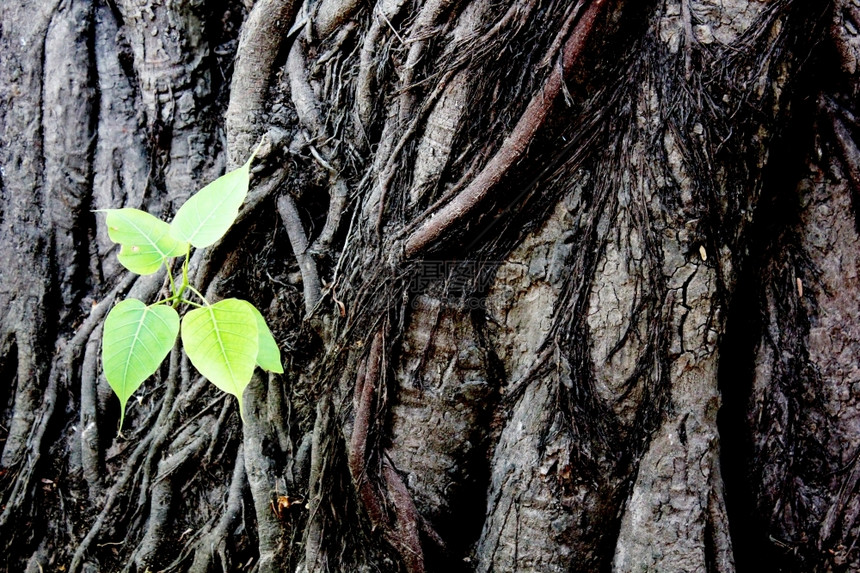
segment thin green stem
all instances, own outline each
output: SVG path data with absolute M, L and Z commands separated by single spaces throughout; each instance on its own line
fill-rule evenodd
M 189 291 L 193 293 L 204 302 L 206 306 L 210 305 L 207 300 L 198 290 L 193 287 L 189 285 L 187 287 Z
M 179 300 L 179 303 L 184 304 L 186 304 L 192 306 L 196 308 L 204 308 L 204 306 L 189 300 L 183 298 Z
M 182 269 L 182 282 L 178 290 L 174 291 L 174 308 L 176 308 L 182 299 L 182 296 L 184 292 L 189 285 L 188 276 L 188 265 L 190 257 L 190 249 L 191 245 L 189 244 L 187 248 L 185 258 Z
M 264 141 L 265 143 L 266 136 L 264 135 L 260 140 L 259 142 L 253 151 L 247 162 L 249 164 L 252 162 L 263 145 Z

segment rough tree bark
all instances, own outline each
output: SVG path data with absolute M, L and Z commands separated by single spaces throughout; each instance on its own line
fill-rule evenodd
M 0 4 L 0 528 L 4 571 L 270 571 L 537 572 L 600 571 L 860 571 L 860 109 L 860 4 L 853 0 L 578 0 L 316 0 L 7 0 Z M 238 224 L 218 245 L 192 257 L 192 275 L 213 299 L 238 295 L 262 308 L 284 353 L 286 374 L 255 377 L 245 394 L 247 422 L 176 350 L 129 405 L 124 436 L 117 433 L 118 406 L 100 370 L 101 322 L 115 300 L 128 294 L 154 301 L 168 277 L 127 278 L 95 209 L 130 205 L 168 218 L 193 191 L 246 158 L 260 138 L 266 138 Z

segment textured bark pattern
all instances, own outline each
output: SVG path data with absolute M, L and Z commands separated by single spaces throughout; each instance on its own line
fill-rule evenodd
M 858 452 L 858 370 L 856 358 L 860 345 L 860 317 L 858 313 L 858 249 L 857 188 L 860 151 L 854 141 L 857 109 L 851 98 L 839 92 L 847 87 L 854 94 L 858 86 L 856 60 L 860 47 L 857 40 L 858 7 L 852 2 L 838 2 L 832 17 L 832 30 L 839 60 L 833 63 L 832 73 L 844 72 L 844 83 L 825 83 L 813 110 L 820 128 L 814 151 L 805 159 L 797 191 L 797 203 L 779 241 L 774 240 L 768 266 L 762 272 L 765 280 L 758 293 L 765 309 L 761 337 L 757 342 L 752 387 L 747 416 L 752 445 L 748 460 L 749 474 L 763 494 L 757 501 L 758 516 L 772 531 L 772 558 L 802 568 L 826 571 L 860 571 L 856 542 L 860 528 Z
M 777 556 L 794 551 L 813 564 L 821 549 L 828 551 L 828 567 L 837 570 L 857 571 L 858 561 L 850 552 L 858 531 L 857 411 L 856 360 L 842 360 L 849 354 L 854 357 L 859 341 L 856 295 L 852 289 L 857 280 L 857 233 L 850 205 L 850 192 L 843 181 L 832 184 L 814 164 L 808 178 L 800 185 L 802 215 L 793 230 L 797 241 L 781 251 L 783 264 L 773 269 L 773 282 L 763 294 L 768 309 L 767 329 L 757 351 L 753 391 L 749 407 L 749 423 L 754 446 L 750 472 L 765 495 L 759 501 L 762 518 L 770 522 L 777 544 Z
M 860 277 L 860 167 L 858 91 L 860 8 L 855 1 L 729 0 L 559 0 L 295 1 L 14 0 L 0 4 L 0 421 L 0 535 L 6 571 L 289 571 L 515 572 L 619 571 L 860 571 Z M 241 296 L 262 308 L 285 355 L 286 374 L 254 377 L 245 395 L 247 422 L 176 350 L 129 404 L 124 435 L 117 435 L 118 406 L 100 371 L 101 321 L 117 299 L 128 294 L 152 302 L 165 287 L 165 274 L 127 279 L 96 209 L 130 206 L 168 218 L 191 193 L 246 156 L 262 140 L 249 196 L 235 227 L 219 245 L 193 256 L 191 268 L 208 297 Z
M 471 512 L 480 512 L 484 493 L 475 490 L 474 480 L 486 470 L 481 460 L 489 420 L 484 405 L 492 401 L 493 390 L 483 342 L 472 323 L 469 313 L 450 308 L 440 301 L 422 297 L 415 299 L 415 311 L 404 337 L 401 362 L 395 373 L 397 396 L 391 408 L 389 455 L 396 468 L 405 472 L 407 486 L 413 491 L 416 507 L 433 526 L 443 530 L 462 530 L 465 536 L 473 535 L 477 520 L 465 521 L 463 509 L 471 506 Z M 462 541 L 452 537 L 449 542 L 462 545 Z

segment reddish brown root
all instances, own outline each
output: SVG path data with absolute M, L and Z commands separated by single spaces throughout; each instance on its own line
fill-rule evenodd
M 422 521 L 405 483 L 387 458 L 382 461 L 382 480 L 385 490 L 373 480 L 368 471 L 368 455 L 367 444 L 370 424 L 374 414 L 374 400 L 383 362 L 383 350 L 384 334 L 381 328 L 374 337 L 369 354 L 358 370 L 354 402 L 354 422 L 348 455 L 349 468 L 360 499 L 374 527 L 382 527 L 386 539 L 399 553 L 407 570 L 411 573 L 421 573 L 425 572 L 423 551 L 420 540 Z M 430 537 L 438 538 L 434 531 Z M 393 512 L 385 511 L 390 508 Z
M 495 155 L 469 185 L 437 212 L 424 214 L 421 218 L 426 221 L 406 240 L 404 253 L 407 258 L 415 256 L 427 248 L 453 226 L 473 211 L 492 191 L 515 162 L 522 157 L 536 133 L 544 124 L 564 83 L 565 76 L 569 73 L 574 63 L 582 54 L 588 37 L 607 0 L 594 0 L 588 7 L 565 43 L 561 55 L 560 66 L 554 67 L 543 87 L 532 99 L 518 122 Z

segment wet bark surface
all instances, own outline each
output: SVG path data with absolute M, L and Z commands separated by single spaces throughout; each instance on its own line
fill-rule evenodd
M 860 257 L 860 123 L 857 110 L 860 10 L 853 1 L 664 0 L 654 2 L 522 0 L 249 1 L 14 0 L 0 6 L 0 433 L 0 538 L 6 571 L 477 571 L 833 571 L 860 571 Z M 98 209 L 128 205 L 168 219 L 191 193 L 246 158 L 262 138 L 248 199 L 233 230 L 216 246 L 192 255 L 191 274 L 211 300 L 239 295 L 263 310 L 285 357 L 285 375 L 256 374 L 245 394 L 245 418 L 175 350 L 129 404 L 124 430 L 118 434 L 119 406 L 100 370 L 101 324 L 112 305 L 127 294 L 154 302 L 168 277 L 129 277 L 118 263 Z

